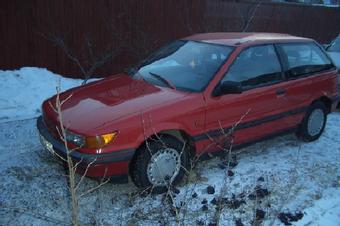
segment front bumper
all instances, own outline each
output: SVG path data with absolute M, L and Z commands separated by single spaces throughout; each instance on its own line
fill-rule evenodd
M 84 173 L 87 167 L 88 169 L 85 176 L 92 177 L 104 177 L 111 178 L 112 181 L 118 183 L 127 182 L 128 178 L 128 174 L 129 162 L 132 158 L 135 151 L 134 149 L 128 149 L 124 150 L 115 151 L 110 153 L 94 154 L 88 154 L 82 153 L 77 150 L 72 150 L 69 155 L 74 163 L 81 162 L 78 164 L 79 168 L 77 172 L 81 174 Z M 40 139 L 42 144 L 46 150 L 59 157 L 59 159 L 67 159 L 67 150 L 64 144 L 55 138 L 53 136 L 49 131 L 44 122 L 41 115 L 37 120 L 37 127 L 40 135 Z M 88 167 L 88 166 L 91 162 L 91 165 Z

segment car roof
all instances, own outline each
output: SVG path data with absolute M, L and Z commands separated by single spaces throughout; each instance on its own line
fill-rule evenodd
M 251 42 L 263 43 L 270 42 L 268 43 L 284 41 L 283 42 L 306 41 L 312 41 L 312 39 L 294 36 L 288 34 L 270 33 L 266 33 L 234 32 L 221 32 L 219 33 L 201 33 L 192 35 L 185 38 L 182 40 L 188 40 L 204 42 L 216 44 L 229 45 L 233 46 L 240 45 Z

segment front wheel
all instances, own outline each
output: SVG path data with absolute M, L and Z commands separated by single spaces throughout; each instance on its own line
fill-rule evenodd
M 321 101 L 317 101 L 310 106 L 302 122 L 299 130 L 298 135 L 301 139 L 308 142 L 316 140 L 320 137 L 324 130 L 326 124 L 327 118 L 327 111 L 325 106 Z
M 155 193 L 165 192 L 169 185 L 175 184 L 181 181 L 189 164 L 189 158 L 187 149 L 184 143 L 179 141 L 177 138 L 169 135 L 160 135 L 160 137 L 155 139 L 150 140 L 138 150 L 137 154 L 133 160 L 131 170 L 131 178 L 137 187 L 146 188 L 152 188 Z

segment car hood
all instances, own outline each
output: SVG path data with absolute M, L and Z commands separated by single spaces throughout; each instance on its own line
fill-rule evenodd
M 60 101 L 68 99 L 61 107 L 64 126 L 70 130 L 82 134 L 88 134 L 95 130 L 103 127 L 113 121 L 126 118 L 130 115 L 149 111 L 167 103 L 178 101 L 187 95 L 187 93 L 167 88 L 154 86 L 142 80 L 136 80 L 124 74 L 120 74 L 85 85 L 68 90 L 60 95 Z M 44 109 L 47 109 L 45 113 L 56 120 L 58 118 L 51 107 L 56 101 L 56 95 L 44 103 Z

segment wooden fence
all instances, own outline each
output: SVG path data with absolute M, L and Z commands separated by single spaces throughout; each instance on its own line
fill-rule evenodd
M 202 32 L 225 31 L 242 31 L 275 32 L 286 33 L 313 38 L 323 43 L 328 42 L 340 32 L 340 8 L 316 6 L 305 6 L 301 5 L 251 1 L 202 0 L 61 0 L 0 0 L 0 69 L 14 69 L 26 66 L 44 67 L 54 72 L 73 77 L 83 77 L 81 67 L 86 72 L 104 76 L 119 72 L 144 57 L 147 53 L 169 41 L 195 33 Z

